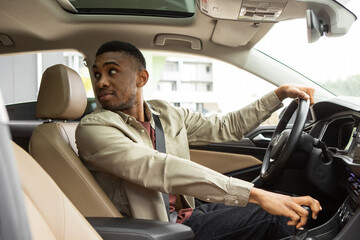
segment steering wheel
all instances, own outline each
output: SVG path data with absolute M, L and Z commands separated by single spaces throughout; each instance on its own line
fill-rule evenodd
M 285 167 L 288 160 L 291 155 L 294 151 L 300 139 L 306 120 L 309 108 L 309 100 L 293 100 L 284 113 L 279 122 L 272 137 L 265 154 L 262 165 L 261 170 L 260 177 L 264 180 L 270 181 L 278 177 Z M 296 109 L 297 109 L 296 119 L 291 129 L 285 129 L 291 118 Z

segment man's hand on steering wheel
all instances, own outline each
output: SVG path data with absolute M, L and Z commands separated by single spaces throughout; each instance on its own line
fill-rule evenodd
M 294 84 L 284 84 L 286 85 L 282 85 L 275 90 L 275 94 L 276 94 L 280 101 L 282 101 L 286 98 L 297 98 L 306 100 L 310 100 L 310 105 L 314 104 L 314 93 L 315 89 L 310 87 L 296 85 Z

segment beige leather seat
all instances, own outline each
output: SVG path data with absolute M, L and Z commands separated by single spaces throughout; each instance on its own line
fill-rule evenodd
M 57 239 L 65 240 L 82 239 L 92 240 L 102 239 L 89 223 L 85 219 L 58 187 L 48 174 L 33 160 L 29 154 L 16 144 L 12 143 L 14 151 L 22 187 L 32 238 L 37 240 L 42 239 L 46 240 Z
M 95 240 L 102 239 L 101 236 L 107 239 L 125 239 L 154 240 L 166 239 L 185 240 L 191 240 L 195 238 L 191 229 L 185 225 L 167 222 L 136 219 L 114 218 L 90 218 L 86 220 L 65 195 L 52 179 L 28 153 L 13 142 L 12 146 L 17 165 L 17 169 L 21 184 L 25 204 L 26 216 L 22 214 L 15 216 L 28 218 L 23 224 L 29 223 L 31 235 L 32 239 L 38 240 L 42 239 L 47 240 L 57 239 L 62 240 Z M 22 226 L 18 239 L 28 239 L 27 224 L 26 227 Z M 15 234 L 9 235 L 10 231 L 5 236 L 15 237 Z M 10 222 L 18 223 L 14 219 Z M 14 203 L 14 207 L 20 205 Z M 12 158 L 8 158 L 5 160 L 12 160 Z M 16 232 L 17 228 L 12 229 Z M 97 233 L 94 228 L 98 231 Z
M 78 123 L 67 123 L 66 120 L 73 120 L 81 117 L 86 107 L 87 101 L 85 89 L 80 76 L 73 70 L 63 65 L 58 64 L 48 68 L 44 73 L 42 79 L 37 102 L 36 113 L 37 118 L 47 120 L 43 124 L 39 125 L 34 131 L 30 140 L 29 151 L 34 158 L 51 177 L 80 212 L 87 217 L 121 217 L 120 213 L 97 183 L 92 175 L 82 163 L 77 154 L 77 150 L 75 142 L 75 130 Z

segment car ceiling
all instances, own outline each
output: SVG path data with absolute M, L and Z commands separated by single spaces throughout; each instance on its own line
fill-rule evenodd
M 94 60 L 94 53 L 102 43 L 112 40 L 119 40 L 130 42 L 141 49 L 146 50 L 172 51 L 212 57 L 233 64 L 268 80 L 277 79 L 280 84 L 285 82 L 294 77 L 286 74 L 278 75 L 273 71 L 273 67 L 266 62 L 261 66 L 249 56 L 251 49 L 271 28 L 276 22 L 235 21 L 215 19 L 205 15 L 196 8 L 195 16 L 188 18 L 172 18 L 137 16 L 75 14 L 64 10 L 57 0 L 0 0 L 0 54 L 4 55 L 25 52 L 33 52 L 63 49 L 74 49 L 84 54 L 91 64 Z M 306 5 L 300 2 L 314 0 L 279 0 L 287 3 L 277 21 L 282 21 L 304 17 Z M 170 40 L 164 46 L 156 45 L 156 38 L 159 34 L 185 37 L 200 42 L 201 49 L 193 50 L 188 41 Z M 3 46 L 10 42 L 10 46 Z M 259 72 L 259 67 L 263 69 Z
M 0 0 L 1 17 L 0 26 L 0 33 L 5 34 L 13 40 L 15 46 L 5 47 L 0 47 L 0 53 L 9 53 L 56 49 L 76 49 L 83 51 L 96 49 L 101 43 L 116 38 L 133 43 L 143 49 L 153 49 L 183 51 L 198 54 L 190 48 L 187 42 L 174 41 L 164 46 L 155 46 L 154 37 L 158 34 L 178 34 L 193 37 L 200 40 L 202 45 L 201 51 L 207 55 L 216 55 L 216 51 L 223 51 L 229 48 L 247 49 L 254 45 L 267 33 L 274 23 L 263 23 L 256 25 L 252 22 L 244 22 L 220 20 L 215 20 L 203 14 L 197 9 L 194 17 L 185 19 L 152 17 L 107 15 L 78 15 L 65 11 L 56 0 Z M 291 2 L 282 14 L 281 19 L 293 18 L 298 10 L 297 5 Z

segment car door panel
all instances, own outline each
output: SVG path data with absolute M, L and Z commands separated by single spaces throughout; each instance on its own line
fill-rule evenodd
M 259 175 L 262 162 L 267 146 L 270 141 L 273 132 L 276 126 L 260 126 L 248 134 L 244 138 L 237 142 L 233 141 L 234 142 L 217 143 L 201 146 L 191 146 L 190 155 L 191 153 L 191 160 L 226 175 L 249 181 L 253 180 L 257 176 Z
M 252 156 L 240 154 L 236 154 L 201 150 L 192 149 L 190 152 L 191 160 L 216 171 L 224 174 L 251 167 L 256 166 L 261 164 L 260 160 Z

